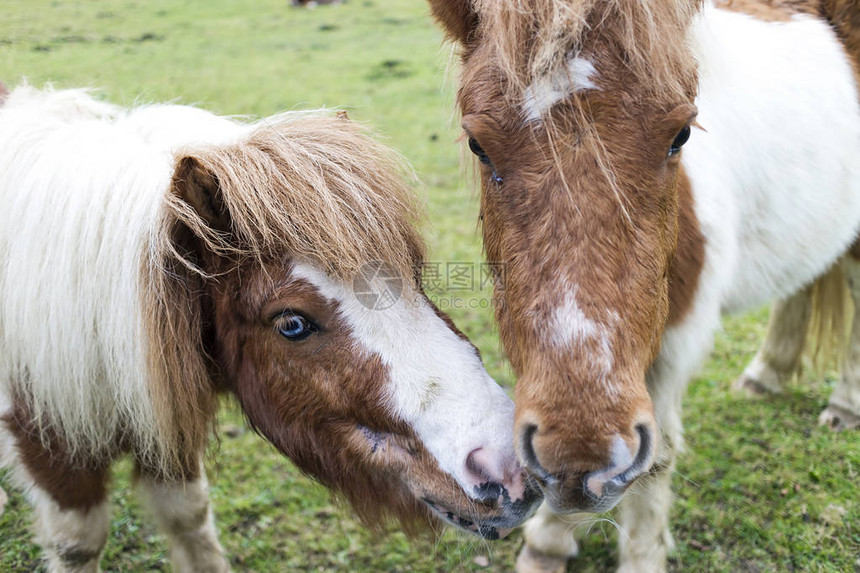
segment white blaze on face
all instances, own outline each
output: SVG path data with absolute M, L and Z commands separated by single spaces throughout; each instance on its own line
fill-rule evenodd
M 483 447 L 488 468 L 495 476 L 510 474 L 510 469 L 517 467 L 513 444 L 514 405 L 502 388 L 487 374 L 474 348 L 450 329 L 436 313 L 427 300 L 408 285 L 403 283 L 403 295 L 393 301 L 388 299 L 384 309 L 367 308 L 356 296 L 350 285 L 337 282 L 309 265 L 296 263 L 292 274 L 313 284 L 322 296 L 338 302 L 342 318 L 349 324 L 356 339 L 370 352 L 380 356 L 390 371 L 389 404 L 393 414 L 409 423 L 430 453 L 436 458 L 442 470 L 453 476 L 470 496 L 478 484 L 474 473 L 467 470 L 466 461 L 470 453 Z
M 584 353 L 593 374 L 606 381 L 612 370 L 614 363 L 612 351 L 612 336 L 619 318 L 616 312 L 609 310 L 605 312 L 607 320 L 603 322 L 588 317 L 576 301 L 577 287 L 567 288 L 563 301 L 552 313 L 549 326 L 549 340 L 551 344 L 560 349 Z M 607 381 L 607 388 L 614 392 L 618 390 Z
M 526 88 L 524 95 L 523 110 L 525 116 L 528 121 L 540 121 L 554 106 L 568 98 L 572 94 L 587 90 L 594 90 L 599 89 L 592 79 L 596 76 L 596 69 L 591 61 L 583 57 L 573 57 L 566 62 L 566 66 L 547 76 L 536 81 Z

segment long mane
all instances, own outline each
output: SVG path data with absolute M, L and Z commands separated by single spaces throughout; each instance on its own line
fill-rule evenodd
M 417 212 L 402 162 L 368 137 L 359 126 L 326 114 L 286 114 L 246 124 L 186 106 L 151 105 L 129 110 L 99 102 L 84 90 L 37 90 L 24 86 L 13 90 L 0 110 L 0 174 L 0 198 L 4 204 L 0 223 L 0 396 L 23 405 L 40 432 L 61 436 L 65 451 L 78 459 L 113 455 L 118 447 L 130 447 L 147 463 L 161 469 L 190 467 L 205 446 L 217 401 L 201 333 L 202 312 L 199 301 L 206 275 L 174 242 L 177 225 L 189 227 L 215 253 L 259 262 L 300 257 L 345 280 L 363 263 L 377 258 L 406 273 L 415 273 L 423 248 L 414 228 Z M 232 240 L 210 227 L 171 190 L 177 161 L 189 156 L 197 159 L 216 176 L 233 224 Z

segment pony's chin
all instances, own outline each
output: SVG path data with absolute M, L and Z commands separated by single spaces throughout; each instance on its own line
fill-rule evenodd
M 501 527 L 496 524 L 477 521 L 460 515 L 452 511 L 448 508 L 427 498 L 423 498 L 421 501 L 430 508 L 433 514 L 444 522 L 468 533 L 478 535 L 487 540 L 497 540 L 506 537 L 513 529 L 513 527 Z

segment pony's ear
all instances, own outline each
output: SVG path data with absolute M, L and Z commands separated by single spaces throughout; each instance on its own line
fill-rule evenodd
M 429 0 L 430 7 L 432 15 L 443 28 L 450 39 L 464 45 L 468 43 L 478 24 L 478 17 L 473 7 L 473 0 Z
M 212 229 L 223 232 L 229 232 L 231 228 L 229 212 L 224 202 L 222 192 L 216 176 L 203 165 L 196 157 L 186 156 L 179 160 L 174 172 L 173 181 L 173 188 L 178 197 L 192 208 Z

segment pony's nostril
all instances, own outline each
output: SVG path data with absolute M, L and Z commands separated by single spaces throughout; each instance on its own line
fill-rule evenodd
M 594 498 L 598 499 L 620 493 L 637 478 L 647 472 L 652 462 L 654 450 L 654 439 L 652 429 L 647 424 L 638 424 L 635 429 L 639 439 L 638 447 L 634 454 L 622 438 L 618 434 L 612 442 L 610 464 L 603 469 L 588 473 L 584 477 L 585 490 Z
M 547 479 L 549 476 L 548 472 L 543 468 L 538 459 L 533 445 L 534 436 L 537 431 L 537 426 L 533 424 L 529 424 L 524 428 L 520 443 L 520 454 L 524 467 L 532 474 L 541 479 Z
M 639 424 L 635 427 L 640 439 L 639 448 L 631 466 L 628 471 L 631 475 L 625 477 L 631 480 L 647 470 L 651 462 L 654 451 L 654 438 L 652 434 L 652 430 L 647 424 Z
M 504 478 L 503 471 L 499 468 L 494 467 L 497 463 L 490 452 L 482 446 L 469 453 L 466 460 L 466 467 L 469 474 L 477 483 L 498 482 Z
M 495 467 L 493 456 L 484 448 L 478 448 L 469 453 L 466 460 L 466 466 L 467 472 L 473 483 L 473 493 L 477 500 L 494 500 L 499 498 L 505 489 L 503 485 L 504 477 L 504 470 Z
M 505 456 L 493 455 L 491 451 L 485 448 L 477 448 L 467 456 L 466 467 L 472 486 L 471 491 L 474 498 L 484 502 L 503 501 L 507 503 L 521 501 L 533 498 L 533 492 L 529 489 L 532 485 L 525 481 L 523 469 L 512 456 Z

